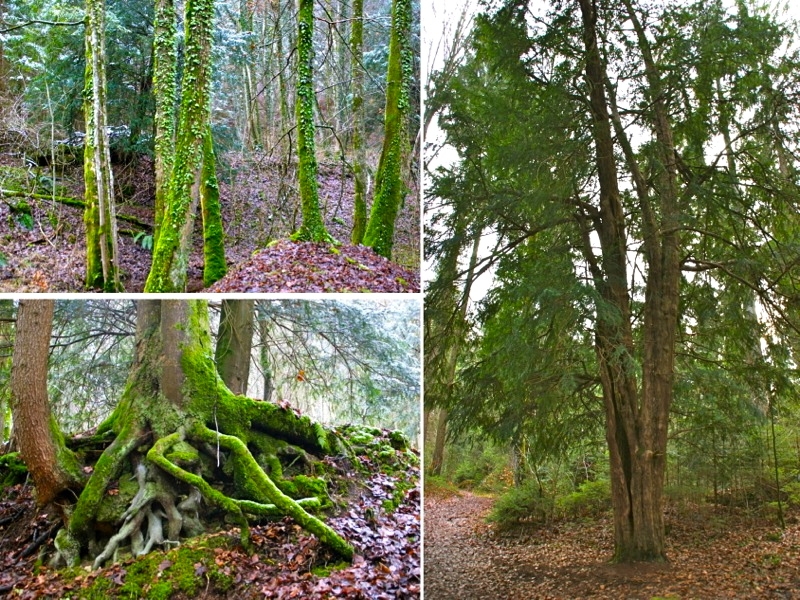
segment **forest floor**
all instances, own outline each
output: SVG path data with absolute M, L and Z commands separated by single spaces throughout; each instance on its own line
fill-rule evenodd
M 507 598 L 552 600 L 593 598 L 615 600 L 633 600 L 800 599 L 800 526 L 796 515 L 792 515 L 783 533 L 775 525 L 733 509 L 707 505 L 670 508 L 667 515 L 667 549 L 670 563 L 659 565 L 616 565 L 608 563 L 613 551 L 613 526 L 610 516 L 587 521 L 560 522 L 503 536 L 499 535 L 484 520 L 494 502 L 493 498 L 463 492 L 454 496 L 425 496 L 424 562 L 425 600 L 469 600 L 483 598 Z
M 366 248 L 349 244 L 353 210 L 353 176 L 339 163 L 320 163 L 318 176 L 321 207 L 328 232 L 343 245 L 274 242 L 285 239 L 301 225 L 295 165 L 267 157 L 232 154 L 219 161 L 218 172 L 228 274 L 214 291 L 227 292 L 419 292 L 420 211 L 418 189 L 410 190 L 397 220 L 392 262 Z M 82 208 L 40 198 L 0 195 L 0 292 L 84 292 L 85 240 Z M 130 163 L 114 165 L 118 216 L 134 217 L 145 225 L 118 219 L 120 265 L 125 292 L 142 292 L 150 266 L 151 250 L 144 247 L 152 232 L 154 187 L 152 158 L 140 156 Z M 0 153 L 0 188 L 49 195 L 52 189 L 49 168 L 24 168 L 20 157 Z M 57 174 L 57 196 L 83 198 L 82 166 L 76 162 Z M 195 228 L 194 249 L 189 265 L 187 292 L 202 291 L 202 234 L 198 217 Z M 30 217 L 24 217 L 22 200 L 31 208 Z
M 0 597 L 28 600 L 36 598 L 66 598 L 92 600 L 151 598 L 194 599 L 286 599 L 411 600 L 420 598 L 420 507 L 419 468 L 410 467 L 400 475 L 389 475 L 371 457 L 358 456 L 361 468 L 371 472 L 358 471 L 345 459 L 338 457 L 334 462 L 350 488 L 347 499 L 334 516 L 325 516 L 326 522 L 354 546 L 356 555 L 351 565 L 341 564 L 315 537 L 306 533 L 289 517 L 251 526 L 251 538 L 256 552 L 248 553 L 240 546 L 238 529 L 224 526 L 205 535 L 185 540 L 170 550 L 156 550 L 137 559 L 129 557 L 94 571 L 87 565 L 63 572 L 41 566 L 40 553 L 52 553 L 54 535 L 61 525 L 54 512 L 36 508 L 28 483 L 0 489 Z M 387 513 L 386 503 L 396 501 L 402 485 L 403 493 L 395 509 Z

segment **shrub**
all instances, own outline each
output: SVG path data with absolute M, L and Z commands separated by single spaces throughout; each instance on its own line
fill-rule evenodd
M 542 496 L 535 482 L 529 481 L 519 487 L 512 488 L 496 500 L 490 515 L 486 518 L 490 522 L 495 523 L 500 530 L 508 530 L 525 523 L 543 523 L 548 521 L 552 516 L 554 505 L 552 498 Z
M 603 480 L 597 481 L 587 481 L 581 484 L 577 490 L 559 499 L 557 505 L 564 515 L 571 518 L 596 516 L 610 509 L 611 503 L 610 482 Z

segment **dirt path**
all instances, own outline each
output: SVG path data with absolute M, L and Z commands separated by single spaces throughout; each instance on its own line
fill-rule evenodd
M 583 522 L 562 522 L 510 537 L 496 536 L 484 521 L 494 499 L 464 493 L 458 497 L 425 499 L 424 600 L 520 599 L 557 600 L 590 598 L 614 600 L 649 600 L 656 598 L 667 600 L 766 599 L 800 600 L 800 528 L 797 519 L 781 534 L 770 524 L 704 507 L 701 511 L 667 515 L 669 562 L 665 565 L 612 565 L 607 562 L 613 551 L 612 523 L 606 518 Z

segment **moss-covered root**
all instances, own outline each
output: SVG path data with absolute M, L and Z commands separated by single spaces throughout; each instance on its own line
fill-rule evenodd
M 230 450 L 239 458 L 241 464 L 247 471 L 247 476 L 254 482 L 257 487 L 282 513 L 292 517 L 306 530 L 316 535 L 322 543 L 326 545 L 339 555 L 349 561 L 353 558 L 354 550 L 347 542 L 325 523 L 305 511 L 296 501 L 282 493 L 273 482 L 260 467 L 242 441 L 234 436 L 224 435 L 211 430 L 200 423 L 195 423 L 188 432 L 191 437 L 204 442 L 217 443 Z
M 93 472 L 79 498 L 68 524 L 68 528 L 59 532 L 57 548 L 61 556 L 68 566 L 78 566 L 80 559 L 80 548 L 87 540 L 88 534 L 98 507 L 109 483 L 119 475 L 123 462 L 139 443 L 138 431 L 131 427 L 122 430 L 117 437 L 102 454 L 96 464 Z
M 195 487 L 208 502 L 227 512 L 241 529 L 240 539 L 244 548 L 250 551 L 251 547 L 248 522 L 237 502 L 215 489 L 200 476 L 186 471 L 166 458 L 165 454 L 171 447 L 185 439 L 185 432 L 181 430 L 158 440 L 149 451 L 147 455 L 148 460 L 159 467 L 164 471 L 177 479 Z

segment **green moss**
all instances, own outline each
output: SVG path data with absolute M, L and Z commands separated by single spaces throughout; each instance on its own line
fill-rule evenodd
M 18 484 L 24 482 L 28 474 L 28 470 L 26 466 L 19 456 L 18 451 L 0 456 L 0 487 L 6 487 Z
M 171 450 L 166 456 L 169 461 L 184 467 L 192 466 L 198 463 L 199 459 L 199 451 L 190 444 L 184 441 L 174 445 Z
M 338 562 L 317 566 L 312 568 L 311 572 L 316 576 L 322 578 L 330 576 L 333 572 L 345 569 L 349 567 L 349 563 L 343 562 Z
M 222 224 L 219 197 L 219 190 L 215 170 L 216 163 L 210 126 L 208 126 L 205 136 L 203 154 L 203 167 L 201 179 L 201 191 L 200 198 L 203 222 L 204 242 L 204 271 L 203 278 L 205 286 L 209 286 L 223 277 L 227 271 L 223 242 L 224 234 Z
M 127 508 L 139 489 L 138 483 L 135 478 L 127 476 L 122 476 L 119 481 L 119 487 L 117 493 L 113 495 L 104 493 L 97 509 L 96 522 L 116 523 Z

